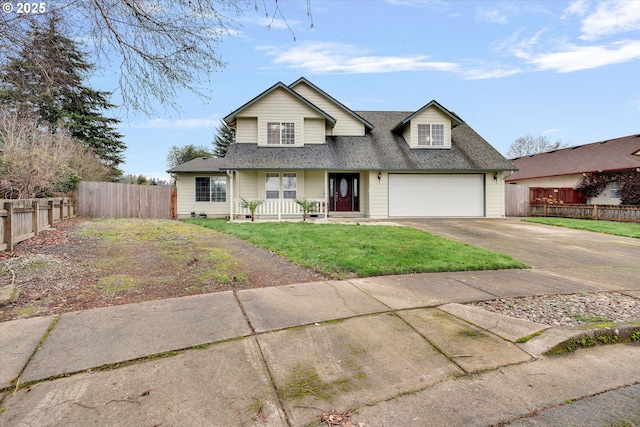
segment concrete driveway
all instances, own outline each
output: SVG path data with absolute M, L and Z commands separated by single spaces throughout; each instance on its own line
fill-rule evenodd
M 396 222 L 451 239 L 507 254 L 530 265 L 536 271 L 561 277 L 578 282 L 603 287 L 609 290 L 621 291 L 640 298 L 640 239 L 636 239 L 591 232 L 524 222 L 517 218 L 497 219 L 476 218 L 470 219 L 439 219 L 403 219 Z

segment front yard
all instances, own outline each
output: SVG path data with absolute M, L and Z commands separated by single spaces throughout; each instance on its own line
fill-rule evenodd
M 304 222 L 231 223 L 220 219 L 188 219 L 187 222 L 233 235 L 260 247 L 271 251 L 303 267 L 315 270 L 326 276 L 337 279 L 383 275 L 469 270 L 484 270 L 518 268 L 527 268 L 525 264 L 508 256 L 436 236 L 408 227 L 381 225 L 341 224 L 319 224 Z
M 208 219 L 184 221 L 123 219 L 92 220 L 75 218 L 60 223 L 36 237 L 17 244 L 14 252 L 0 252 L 0 287 L 11 286 L 20 289 L 17 299 L 0 307 L 0 322 L 21 318 L 56 314 L 99 307 L 206 293 L 364 276 L 443 271 L 515 268 L 525 268 L 524 264 L 504 255 L 431 235 L 411 228 L 394 226 L 293 223 L 228 223 L 223 220 Z

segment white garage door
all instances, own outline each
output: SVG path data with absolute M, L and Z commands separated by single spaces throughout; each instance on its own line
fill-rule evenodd
M 484 175 L 480 174 L 389 174 L 389 216 L 394 217 L 457 217 L 484 216 Z

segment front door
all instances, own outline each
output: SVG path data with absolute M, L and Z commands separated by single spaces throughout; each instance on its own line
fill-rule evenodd
M 330 211 L 345 212 L 359 211 L 359 174 L 339 173 L 335 174 L 329 174 L 330 207 Z

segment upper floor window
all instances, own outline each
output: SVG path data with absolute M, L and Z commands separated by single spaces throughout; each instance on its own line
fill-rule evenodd
M 290 144 L 295 144 L 295 123 L 291 122 L 267 122 L 267 144 L 273 145 Z
M 195 177 L 195 202 L 226 202 L 226 196 L 227 184 L 226 177 L 222 176 L 216 176 L 212 177 Z
M 445 146 L 444 135 L 444 124 L 418 124 L 418 146 Z

